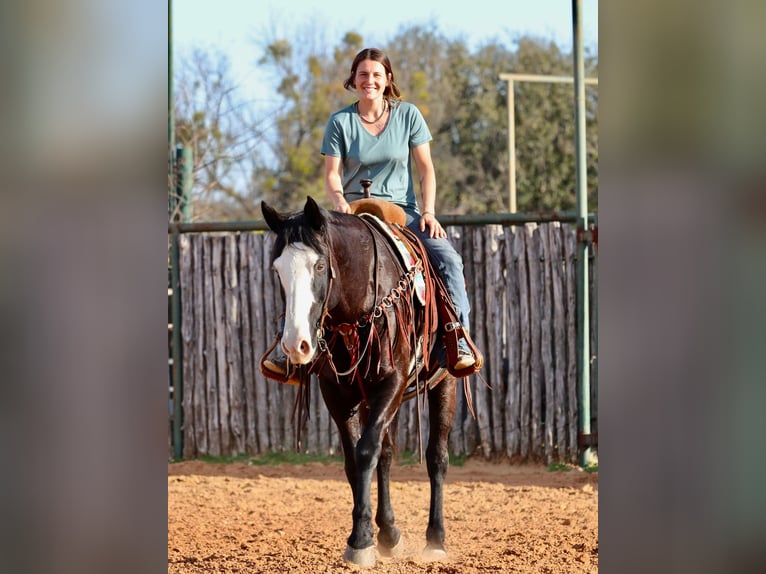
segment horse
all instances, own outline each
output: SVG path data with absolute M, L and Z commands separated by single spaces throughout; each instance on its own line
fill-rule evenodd
M 413 278 L 417 266 L 407 270 L 385 236 L 363 216 L 326 210 L 309 196 L 302 211 L 281 214 L 263 201 L 260 209 L 269 228 L 276 234 L 271 261 L 280 283 L 284 304 L 284 326 L 280 343 L 291 364 L 306 369 L 301 385 L 307 385 L 307 372 L 315 373 L 326 406 L 339 431 L 344 457 L 344 470 L 353 495 L 352 527 L 342 559 L 361 568 L 376 565 L 371 490 L 373 472 L 377 472 L 378 496 L 375 522 L 378 526 L 377 549 L 382 556 L 400 555 L 403 544 L 391 504 L 389 484 L 399 409 L 404 400 L 416 397 L 419 416 L 421 399 L 428 402 L 430 431 L 425 456 L 431 491 L 426 543 L 422 556 L 426 560 L 446 560 L 443 502 L 444 479 L 449 465 L 448 438 L 455 414 L 457 379 L 437 361 L 441 345 L 433 308 L 414 297 Z

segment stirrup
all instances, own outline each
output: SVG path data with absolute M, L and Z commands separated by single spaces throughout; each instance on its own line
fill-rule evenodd
M 447 359 L 448 369 L 451 374 L 458 378 L 470 376 L 477 372 L 482 368 L 484 360 L 483 356 L 474 343 L 467 332 L 465 332 L 462 325 L 458 322 L 451 322 L 444 325 L 444 331 L 443 338 L 447 353 Z M 464 339 L 467 345 L 469 352 L 473 354 L 473 362 L 462 360 L 459 348 L 459 343 L 460 339 Z
M 280 356 L 273 358 L 268 357 L 264 358 L 263 363 L 264 367 L 270 371 L 274 373 L 278 373 L 284 376 L 287 376 L 287 360 L 285 356 L 281 355 Z
M 458 347 L 458 354 L 456 363 L 453 365 L 452 370 L 457 371 L 462 371 L 471 367 L 476 363 L 476 358 L 470 350 Z
M 300 385 L 295 368 L 289 368 L 286 356 L 282 369 L 280 362 L 270 357 L 271 353 L 275 350 L 280 337 L 276 337 L 274 343 L 267 350 L 261 359 L 259 365 L 262 376 L 284 383 L 295 385 Z

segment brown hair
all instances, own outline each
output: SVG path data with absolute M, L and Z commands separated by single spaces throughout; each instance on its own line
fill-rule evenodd
M 350 74 L 343 84 L 345 89 L 353 91 L 355 88 L 355 78 L 358 66 L 362 61 L 369 60 L 381 63 L 384 67 L 388 77 L 388 81 L 384 93 L 385 99 L 399 98 L 401 94 L 399 89 L 394 79 L 394 75 L 390 61 L 388 57 L 382 50 L 375 48 L 365 48 L 356 55 L 351 66 Z

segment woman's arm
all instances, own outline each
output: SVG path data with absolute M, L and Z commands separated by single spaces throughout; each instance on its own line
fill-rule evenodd
M 333 210 L 345 213 L 350 213 L 350 208 L 343 195 L 342 176 L 342 167 L 341 158 L 325 155 L 325 189 L 327 194 L 333 205 Z
M 436 183 L 435 172 L 430 152 L 430 144 L 426 143 L 419 146 L 412 148 L 412 155 L 416 165 L 419 176 L 419 185 L 423 203 L 423 210 L 420 221 L 420 230 L 425 232 L 426 226 L 429 230 L 430 237 L 446 237 L 446 233 L 435 217 Z

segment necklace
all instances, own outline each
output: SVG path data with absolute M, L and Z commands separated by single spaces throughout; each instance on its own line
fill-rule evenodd
M 359 110 L 358 102 L 357 105 L 357 113 L 362 122 L 372 125 L 380 121 L 388 110 L 388 104 L 384 99 L 384 107 L 382 111 L 378 117 L 373 120 L 368 120 L 364 118 Z

